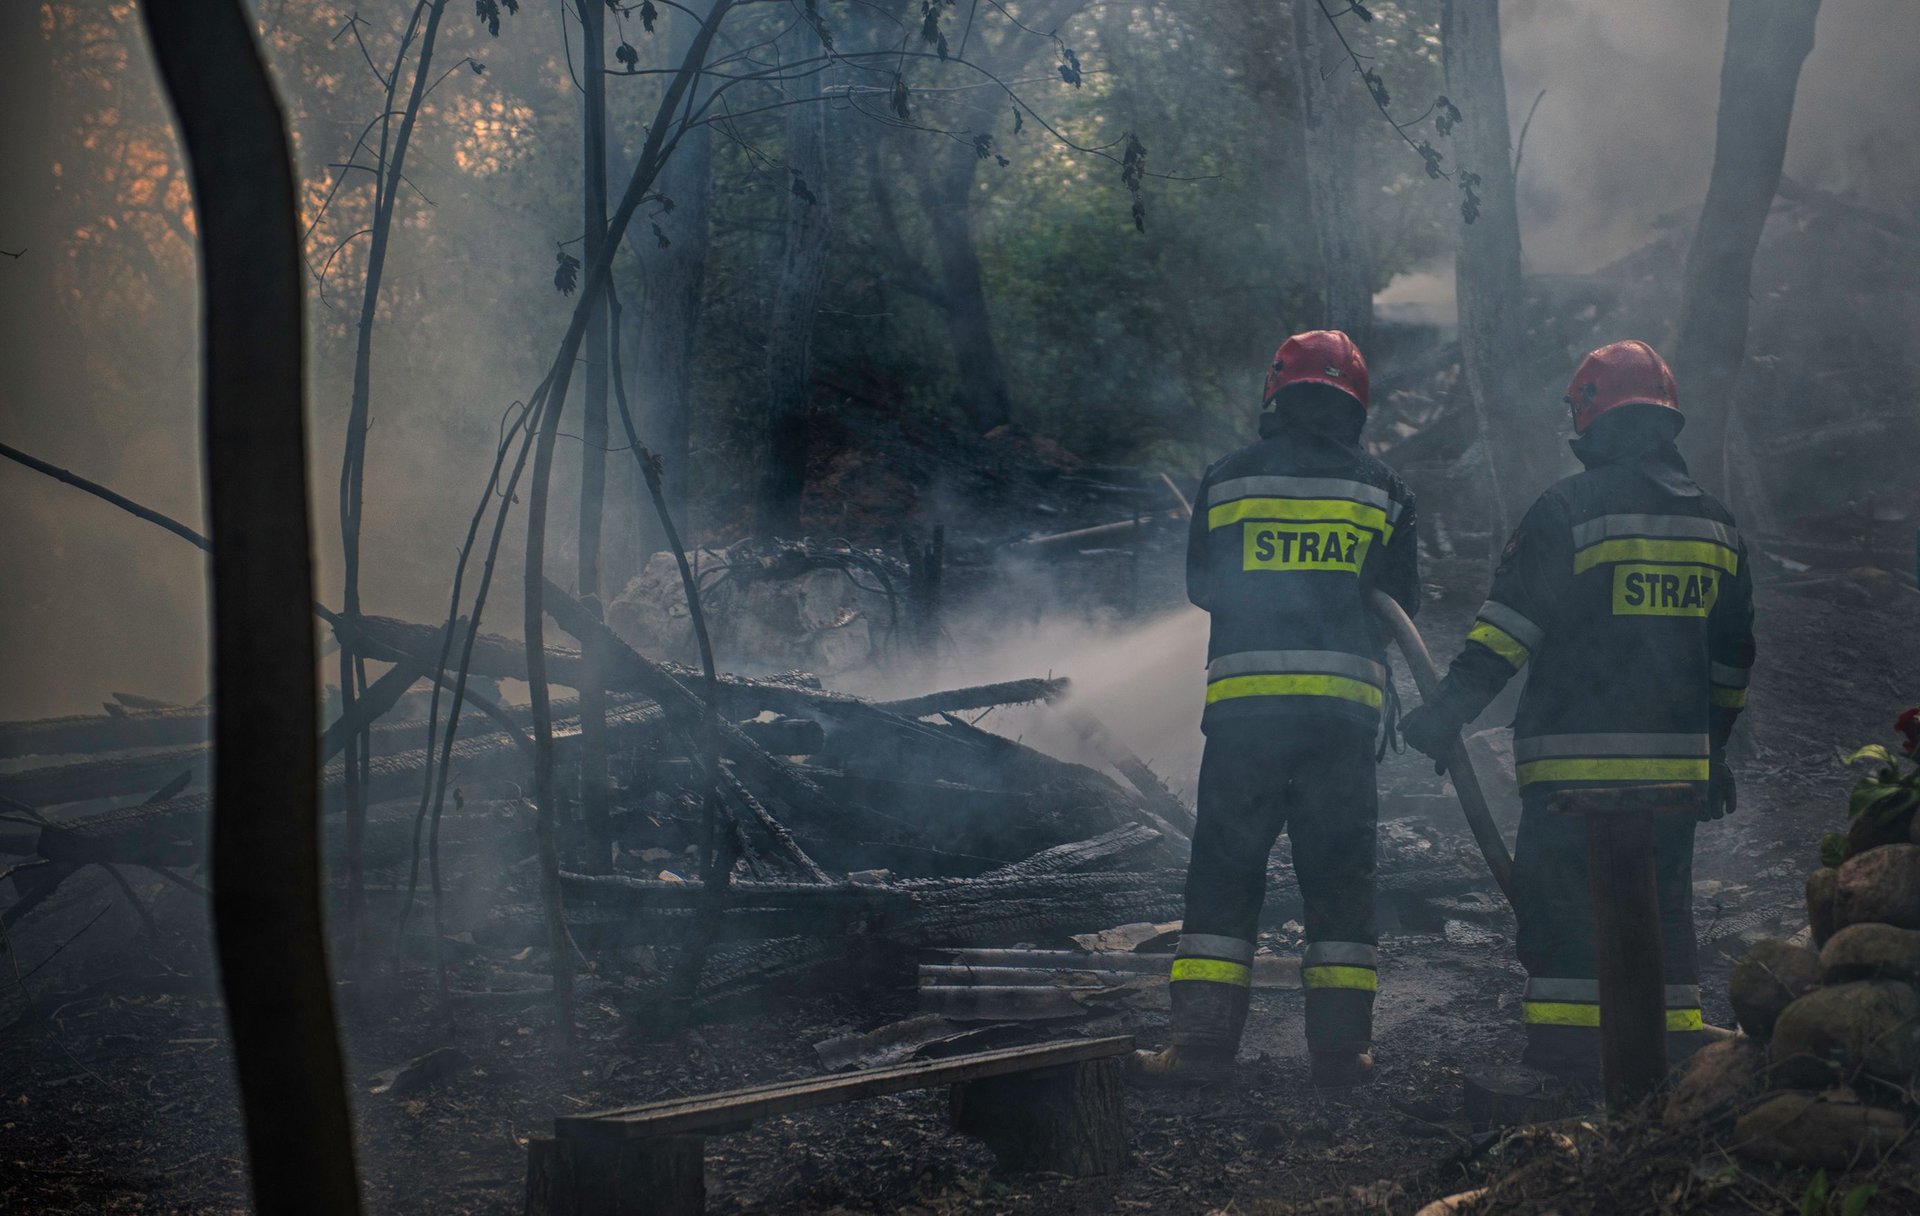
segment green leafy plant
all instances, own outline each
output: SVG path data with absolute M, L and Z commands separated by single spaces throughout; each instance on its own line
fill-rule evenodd
M 1820 1170 L 1813 1176 L 1804 1192 L 1798 1207 L 1799 1216 L 1825 1216 L 1829 1213 L 1836 1213 L 1840 1216 L 1863 1216 L 1870 1201 L 1877 1193 L 1877 1184 L 1863 1183 L 1849 1189 L 1842 1195 L 1833 1192 L 1825 1170 Z
M 1889 826 L 1920 808 L 1920 762 L 1915 753 L 1920 750 L 1920 706 L 1904 711 L 1895 721 L 1895 731 L 1902 736 L 1899 755 L 1883 744 L 1869 744 L 1841 758 L 1847 766 L 1870 761 L 1874 768 L 1856 782 L 1849 793 L 1848 816 L 1850 823 L 1865 816 L 1877 826 Z M 1846 857 L 1846 836 L 1833 832 L 1822 839 L 1820 849 L 1822 864 L 1835 866 Z

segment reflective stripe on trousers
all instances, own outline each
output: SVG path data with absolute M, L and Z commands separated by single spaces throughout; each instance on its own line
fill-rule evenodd
M 1523 998 L 1523 1021 L 1529 1026 L 1548 1026 L 1597 1029 L 1601 1023 L 1598 981 L 1593 979 L 1529 978 Z M 1664 1028 L 1670 1032 L 1700 1031 L 1704 1026 L 1698 985 L 1683 984 L 1665 986 L 1666 1019 Z
M 1308 990 L 1346 989 L 1373 993 L 1377 991 L 1377 948 L 1371 944 L 1334 941 L 1309 942 L 1302 955 L 1302 984 Z
M 1256 950 L 1253 942 L 1225 936 L 1209 934 L 1183 934 L 1179 942 L 1170 975 L 1171 983 L 1197 982 L 1246 987 L 1251 986 L 1251 965 Z

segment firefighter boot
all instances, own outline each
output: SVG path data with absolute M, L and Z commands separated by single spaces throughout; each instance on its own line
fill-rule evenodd
M 1227 1049 L 1175 1043 L 1158 1051 L 1136 1050 L 1127 1061 L 1127 1077 L 1135 1084 L 1150 1088 L 1198 1088 L 1225 1082 L 1231 1074 L 1234 1054 Z
M 1321 1089 L 1350 1088 L 1370 1083 L 1375 1077 L 1375 1061 L 1370 1052 L 1356 1051 L 1316 1051 L 1310 1054 L 1311 1081 L 1314 1087 Z
M 1221 1083 L 1228 1080 L 1249 1009 L 1250 989 L 1244 984 L 1182 981 L 1169 986 L 1172 1003 L 1172 1045 L 1159 1051 L 1136 1051 L 1128 1062 L 1128 1078 L 1137 1084 L 1150 1087 L 1195 1087 Z

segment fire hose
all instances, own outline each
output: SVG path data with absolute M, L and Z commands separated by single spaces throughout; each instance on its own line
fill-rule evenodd
M 1513 900 L 1512 859 L 1489 810 L 1489 806 L 1463 739 L 1456 734 L 1444 759 L 1473 836 L 1495 880 L 1511 905 Z M 1401 606 L 1385 593 L 1376 590 L 1371 593 L 1371 607 L 1393 633 L 1423 700 L 1430 701 L 1437 694 L 1441 677 L 1418 630 Z

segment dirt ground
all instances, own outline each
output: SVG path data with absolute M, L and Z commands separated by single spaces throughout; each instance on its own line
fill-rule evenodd
M 713 1212 L 1066 1212 L 1413 1211 L 1424 1201 L 1478 1184 L 1494 1168 L 1532 1166 L 1560 1211 L 1794 1211 L 1807 1180 L 1741 1166 L 1709 1142 L 1678 1144 L 1631 1124 L 1570 1125 L 1568 1148 L 1538 1137 L 1476 1138 L 1461 1112 L 1462 1073 L 1516 1055 L 1521 972 L 1512 959 L 1510 918 L 1392 927 L 1383 939 L 1376 1086 L 1340 1096 L 1317 1095 L 1306 1083 L 1300 992 L 1257 992 L 1239 1078 L 1218 1092 L 1127 1096 L 1133 1164 L 1122 1176 L 1089 1180 L 999 1176 L 984 1148 L 947 1131 L 944 1092 L 914 1093 L 778 1119 L 708 1142 L 708 1205 Z M 150 937 L 101 873 L 91 871 L 13 930 L 0 1024 L 0 1210 L 43 1213 L 244 1211 L 243 1156 L 224 1032 L 197 895 L 129 872 L 161 930 Z M 570 1065 L 557 1064 L 545 1009 L 529 1001 L 438 1011 L 431 970 L 414 961 L 397 984 L 386 967 L 340 990 L 366 1194 L 373 1211 L 515 1213 L 522 1207 L 527 1139 L 563 1113 L 819 1073 L 812 1044 L 913 1014 L 911 991 L 826 992 L 772 1004 L 659 1043 L 623 1007 L 616 979 L 587 976 L 580 991 L 581 1048 Z M 1731 1024 L 1724 994 L 1730 960 L 1754 937 L 1791 933 L 1804 922 L 1801 887 L 1821 834 L 1842 822 L 1846 781 L 1835 752 L 1886 736 L 1895 713 L 1920 698 L 1920 653 L 1909 642 L 1920 594 L 1883 577 L 1762 588 L 1760 642 L 1738 815 L 1701 832 L 1696 890 L 1708 1021 Z M 1437 600 L 1422 622 L 1441 654 L 1451 654 L 1483 592 L 1476 570 L 1434 570 Z M 462 1054 L 436 1079 L 378 1094 L 379 1073 L 447 1044 Z M 1133 1033 L 1149 1046 L 1163 1040 L 1166 1014 L 1146 1011 L 1056 1029 L 1063 1034 Z M 1384 766 L 1383 785 L 1414 794 L 1443 788 L 1417 757 L 1398 756 Z M 541 976 L 540 957 L 466 961 L 489 976 Z M 1646 1204 L 1624 1206 L 1623 1178 L 1645 1188 Z

